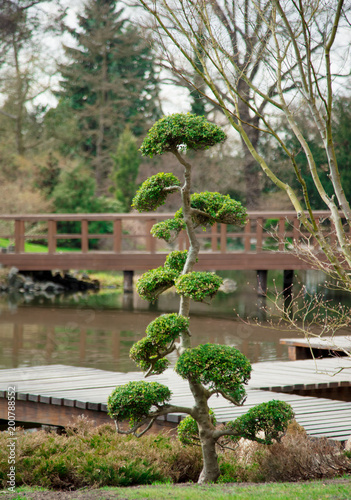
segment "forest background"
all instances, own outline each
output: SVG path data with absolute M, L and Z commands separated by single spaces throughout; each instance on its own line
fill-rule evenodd
M 208 152 L 191 153 L 193 163 L 201 165 L 192 187 L 200 192 L 205 188 L 227 194 L 254 210 L 292 209 L 290 202 L 262 172 L 252 159 L 234 131 L 226 125 L 226 120 L 220 109 L 204 98 L 187 83 L 167 72 L 158 47 L 153 46 L 147 32 L 138 27 L 138 14 L 118 0 L 89 0 L 68 5 L 64 0 L 0 0 L 0 191 L 2 214 L 50 212 L 63 213 L 130 212 L 131 199 L 140 183 L 151 174 L 161 171 L 177 173 L 179 166 L 162 157 L 150 160 L 141 159 L 138 149 L 147 131 L 155 121 L 167 112 L 189 112 L 201 115 L 225 128 L 230 140 Z M 333 129 L 343 186 L 347 197 L 351 195 L 351 171 L 348 167 L 351 159 L 351 81 L 344 77 L 341 85 L 337 86 L 334 104 Z M 319 197 L 314 195 L 315 188 L 308 173 L 306 156 L 284 118 L 278 114 L 275 118 L 276 130 L 285 137 L 306 180 L 313 209 L 326 209 Z M 277 174 L 297 190 L 301 189 L 294 174 L 286 167 L 288 158 L 270 140 L 257 135 L 257 146 Z M 317 162 L 320 176 L 328 190 L 327 163 L 324 149 L 320 146 L 316 126 L 301 107 L 297 118 Z M 172 196 L 163 210 L 172 210 Z M 197 79 L 195 73 L 186 77 Z

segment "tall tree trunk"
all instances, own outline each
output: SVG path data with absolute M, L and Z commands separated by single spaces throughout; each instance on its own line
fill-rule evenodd
M 244 170 L 243 175 L 245 182 L 245 191 L 246 199 L 245 204 L 247 208 L 253 210 L 258 208 L 261 194 L 260 183 L 260 168 L 242 138 L 241 141 L 244 152 Z M 238 105 L 241 120 L 243 127 L 251 142 L 254 148 L 257 149 L 259 138 L 259 119 L 256 115 L 252 116 L 248 107 L 244 101 L 239 100 Z M 241 95 L 248 101 L 251 91 L 245 81 L 240 80 L 238 86 Z
M 23 77 L 20 70 L 17 43 L 17 42 L 13 37 L 13 48 L 15 65 L 16 75 L 16 114 L 15 112 L 16 117 L 15 121 L 16 131 L 16 144 L 17 154 L 22 156 L 25 151 L 23 139 L 23 116 L 24 106 Z

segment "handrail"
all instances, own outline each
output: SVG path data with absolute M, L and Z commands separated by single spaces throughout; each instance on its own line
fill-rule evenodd
M 142 214 L 136 213 L 72 214 L 6 214 L 0 215 L 0 233 L 2 223 L 6 226 L 6 234 L 0 234 L 0 236 L 14 241 L 14 253 L 25 253 L 25 240 L 47 240 L 48 254 L 56 254 L 58 240 L 73 239 L 81 239 L 81 253 L 89 253 L 89 239 L 109 239 L 113 241 L 108 248 L 109 253 L 136 252 L 154 253 L 169 251 L 170 248 L 184 250 L 187 246 L 187 238 L 184 232 L 179 235 L 175 244 L 170 246 L 152 237 L 150 231 L 152 225 L 161 220 L 173 217 L 173 213 L 155 213 L 151 212 Z M 233 228 L 224 224 L 215 224 L 205 232 L 200 229 L 198 235 L 202 242 L 202 251 L 208 251 L 224 253 L 232 253 L 237 251 L 254 252 L 258 253 L 273 250 L 285 251 L 287 238 L 292 242 L 308 236 L 302 231 L 297 215 L 294 211 L 252 211 L 248 212 L 248 222 L 244 228 Z M 111 230 L 102 234 L 89 233 L 89 223 L 99 221 L 112 222 Z M 61 222 L 81 222 L 80 233 L 60 233 L 57 226 Z M 33 235 L 33 224 L 47 222 L 46 234 Z M 330 214 L 328 211 L 315 211 L 314 216 L 323 224 Z M 335 235 L 327 223 L 326 232 L 331 239 L 335 242 Z M 276 221 L 276 229 L 272 230 L 272 219 Z M 274 232 L 276 242 L 272 241 L 272 232 Z M 32 230 L 28 235 L 28 224 Z M 7 227 L 13 223 L 13 229 Z

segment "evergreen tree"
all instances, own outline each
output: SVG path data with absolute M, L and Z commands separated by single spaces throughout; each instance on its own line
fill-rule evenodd
M 62 90 L 60 94 L 63 99 L 68 101 L 70 107 L 77 117 L 83 138 L 81 146 L 83 151 L 90 159 L 94 170 L 98 195 L 105 193 L 112 166 L 111 153 L 116 146 L 117 140 L 128 122 L 135 136 L 144 133 L 154 119 L 158 117 L 158 105 L 157 96 L 158 88 L 154 70 L 151 48 L 141 37 L 139 32 L 123 16 L 123 9 L 119 7 L 119 0 L 88 0 L 83 15 L 78 16 L 78 28 L 69 30 L 76 41 L 77 48 L 65 46 L 65 51 L 69 61 L 67 65 L 61 65 L 60 70 L 63 78 L 61 82 Z
M 136 181 L 139 169 L 140 162 L 140 158 L 135 137 L 130 130 L 128 126 L 120 137 L 116 153 L 116 155 L 112 155 L 112 159 L 114 160 L 114 172 L 112 178 L 114 185 L 116 199 L 121 203 L 125 212 L 130 210 L 133 197 L 137 188 Z

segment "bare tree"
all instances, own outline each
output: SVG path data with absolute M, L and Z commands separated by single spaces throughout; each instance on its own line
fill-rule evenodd
M 43 35 L 48 32 L 52 33 L 59 30 L 59 22 L 63 14 L 56 0 L 46 1 L 52 12 L 48 12 L 44 0 L 2 0 L 0 12 L 0 86 L 5 98 L 0 113 L 10 121 L 7 129 L 13 129 L 15 140 L 15 150 L 17 154 L 23 155 L 28 147 L 34 144 L 26 144 L 25 137 L 27 132 L 26 127 L 28 123 L 28 105 L 33 103 L 38 96 L 49 89 L 52 75 L 55 71 L 54 67 L 44 55 Z M 50 60 L 55 61 L 51 53 Z
M 349 224 L 351 212 L 341 184 L 331 125 L 333 110 L 333 87 L 336 74 L 348 76 L 346 62 L 349 56 L 350 42 L 343 43 L 344 28 L 349 28 L 348 13 L 344 0 L 300 0 L 245 1 L 235 2 L 236 7 L 224 0 L 157 0 L 138 0 L 140 4 L 151 14 L 153 34 L 167 55 L 169 67 L 178 74 L 186 75 L 195 71 L 204 85 L 197 89 L 222 110 L 231 126 L 238 132 L 254 160 L 273 183 L 286 193 L 298 215 L 300 222 L 317 241 L 337 276 L 350 288 L 351 282 L 348 270 L 351 264 L 351 250 L 343 223 L 345 219 Z M 307 159 L 309 171 L 320 197 L 330 212 L 330 221 L 335 231 L 338 245 L 334 248 L 322 232 L 312 212 L 305 180 L 302 176 L 296 163 L 294 155 L 276 130 L 276 115 L 284 113 L 291 129 L 297 138 Z M 300 202 L 296 193 L 283 177 L 276 176 L 274 165 L 269 165 L 258 149 L 254 137 L 259 133 L 271 136 L 289 158 L 289 164 L 300 184 L 305 203 Z M 300 107 L 306 109 L 318 127 L 320 142 L 327 155 L 330 182 L 335 193 L 329 197 L 320 179 L 315 161 L 306 138 L 297 123 L 296 116 Z M 238 36 L 244 38 L 249 49 L 241 65 L 238 59 L 239 47 Z M 230 4 L 236 25 L 231 28 L 229 16 L 225 14 Z M 201 65 L 197 64 L 194 55 L 201 61 Z M 194 85 L 194 81 L 187 80 L 190 85 Z
M 208 2 L 191 1 L 183 2 L 152 2 L 140 1 L 155 17 L 154 32 L 161 47 L 161 63 L 166 69 L 170 69 L 176 77 L 175 81 L 189 88 L 192 97 L 212 104 L 212 108 L 223 112 L 224 108 L 235 115 L 237 106 L 240 113 L 242 126 L 255 150 L 259 143 L 261 117 L 269 101 L 265 98 L 261 99 L 257 114 L 251 109 L 255 104 L 255 91 L 246 81 L 252 81 L 259 85 L 261 78 L 261 68 L 265 63 L 266 47 L 272 35 L 270 28 L 272 9 L 271 0 L 263 0 L 262 10 L 258 13 L 254 3 L 250 0 L 242 0 L 238 2 L 223 2 L 219 0 Z M 246 206 L 252 209 L 257 207 L 260 196 L 260 170 L 245 141 L 241 138 L 243 149 L 243 175 L 245 179 Z M 225 75 L 214 62 L 211 36 L 224 43 L 219 54 L 225 61 Z M 186 65 L 180 64 L 178 54 L 172 50 L 175 45 L 187 61 Z M 232 92 L 228 92 L 228 85 L 236 88 L 243 99 L 235 99 Z M 220 99 L 215 98 L 211 84 L 215 85 Z

